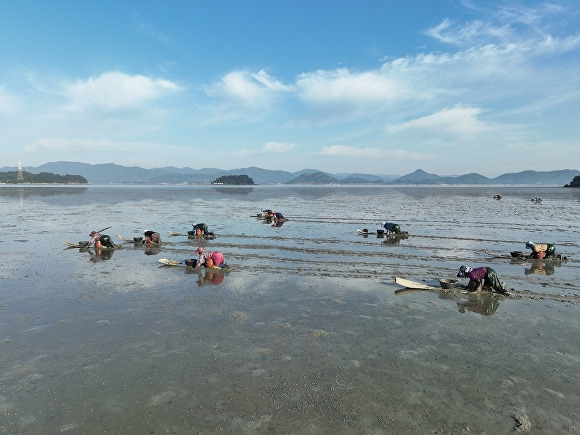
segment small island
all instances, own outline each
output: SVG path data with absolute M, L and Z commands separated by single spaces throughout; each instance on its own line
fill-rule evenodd
M 0 183 L 5 184 L 88 184 L 87 179 L 79 175 L 62 175 L 45 172 L 34 174 L 24 171 L 21 172 L 17 171 L 9 171 L 7 172 L 0 172 Z
M 578 175 L 574 177 L 570 184 L 567 184 L 563 187 L 580 187 L 580 175 Z
M 223 185 L 255 185 L 255 184 L 252 178 L 246 175 L 226 175 L 218 178 L 213 181 L 212 180 L 212 184 Z

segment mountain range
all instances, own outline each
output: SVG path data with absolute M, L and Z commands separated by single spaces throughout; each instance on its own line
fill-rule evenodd
M 91 164 L 76 162 L 59 161 L 47 163 L 37 167 L 22 167 L 23 170 L 34 174 L 44 172 L 65 175 L 82 175 L 92 184 L 209 184 L 219 177 L 229 175 L 246 175 L 254 180 L 254 184 L 381 184 L 390 185 L 413 184 L 436 185 L 448 184 L 453 185 L 504 185 L 508 184 L 525 185 L 551 185 L 562 186 L 571 182 L 574 177 L 580 174 L 580 170 L 570 170 L 538 171 L 528 170 L 516 173 L 506 173 L 494 178 L 489 178 L 476 173 L 453 176 L 442 176 L 428 173 L 420 169 L 402 176 L 355 173 L 341 173 L 333 174 L 313 169 L 306 169 L 296 172 L 277 170 L 270 170 L 254 167 L 226 170 L 211 168 L 200 169 L 169 167 L 146 169 L 134 166 L 128 167 L 111 163 L 105 164 Z M 17 167 L 3 167 L 0 171 L 16 171 Z

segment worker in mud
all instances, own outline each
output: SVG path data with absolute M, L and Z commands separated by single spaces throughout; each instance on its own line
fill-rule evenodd
M 141 242 L 144 243 L 149 244 L 153 243 L 157 243 L 157 244 L 161 242 L 160 235 L 158 232 L 155 232 L 151 230 L 144 230 L 144 235 L 145 239 Z
M 274 224 L 278 226 L 279 222 L 285 219 L 282 213 L 270 210 L 271 209 L 266 209 L 261 211 L 265 212 L 264 213 L 264 219 L 269 220 L 274 219 Z
M 490 287 L 500 294 L 509 294 L 506 289 L 505 283 L 501 283 L 495 270 L 487 266 L 477 268 L 473 269 L 464 265 L 460 267 L 457 277 L 464 278 L 469 278 L 468 289 L 472 291 L 481 291 L 485 287 Z
M 200 268 L 203 264 L 206 268 L 219 267 L 225 267 L 225 261 L 224 256 L 221 252 L 217 251 L 211 251 L 207 250 L 203 247 L 199 247 L 196 251 L 198 258 L 195 268 Z
M 401 230 L 399 225 L 395 223 L 386 222 L 382 222 L 382 226 L 384 227 L 387 232 L 387 235 L 396 235 L 401 234 Z
M 102 234 L 96 231 L 92 231 L 89 235 L 91 238 L 88 245 L 94 244 L 95 249 L 109 248 L 113 248 L 116 246 L 113 242 L 110 236 L 105 234 Z
M 210 234 L 208 227 L 205 223 L 195 223 L 197 224 L 192 224 L 192 231 L 188 231 L 188 235 L 197 235 L 199 236 L 203 234 L 206 235 Z
M 535 243 L 531 241 L 527 241 L 525 247 L 531 250 L 529 257 L 530 258 L 538 259 L 542 259 L 546 257 L 556 257 L 556 250 L 555 245 L 551 244 L 543 243 Z

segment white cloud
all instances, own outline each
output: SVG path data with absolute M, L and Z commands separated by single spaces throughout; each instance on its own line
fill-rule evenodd
M 457 106 L 452 108 L 446 108 L 436 113 L 399 124 L 387 127 L 388 133 L 396 133 L 411 130 L 411 131 L 422 130 L 427 133 L 439 132 L 456 136 L 467 137 L 473 137 L 481 133 L 486 130 L 486 125 L 478 120 L 478 116 L 481 112 L 481 108 Z
M 18 98 L 14 96 L 10 95 L 6 92 L 5 87 L 0 85 L 0 113 L 8 114 L 12 114 L 18 112 L 22 109 L 22 105 Z
M 139 153 L 144 149 L 150 149 L 156 146 L 154 144 L 142 142 L 116 141 L 106 139 L 74 138 L 55 137 L 38 140 L 37 142 L 25 145 L 24 148 L 25 152 L 29 153 L 44 152 L 49 151 L 55 153 L 61 153 L 66 154 L 66 152 L 83 150 L 87 152 L 108 153 L 112 151 L 134 152 Z
M 331 146 L 325 146 L 319 154 L 327 156 L 343 156 L 364 157 L 377 156 L 381 154 L 381 151 L 377 148 L 370 147 L 362 148 L 358 148 L 350 146 L 340 145 L 333 145 Z
M 294 149 L 295 145 L 290 143 L 272 142 L 267 142 L 261 148 L 255 149 L 244 149 L 236 151 L 236 152 L 232 154 L 236 157 L 245 157 L 258 155 L 271 154 L 278 154 L 287 152 Z
M 110 111 L 140 109 L 144 103 L 181 90 L 180 86 L 168 80 L 162 79 L 155 79 L 141 75 L 130 75 L 119 72 L 106 72 L 97 77 L 82 81 L 80 80 L 73 84 L 64 86 L 63 94 L 71 100 L 67 108 L 72 111 L 81 111 L 94 108 L 99 110 Z
M 293 144 L 288 143 L 272 142 L 267 142 L 262 149 L 263 152 L 281 153 L 289 151 L 293 149 L 295 145 Z
M 208 96 L 214 99 L 211 110 L 209 122 L 213 122 L 258 119 L 264 116 L 266 111 L 285 93 L 290 91 L 290 87 L 275 79 L 263 70 L 254 73 L 244 70 L 237 70 L 229 73 L 222 77 L 220 81 L 202 88 Z

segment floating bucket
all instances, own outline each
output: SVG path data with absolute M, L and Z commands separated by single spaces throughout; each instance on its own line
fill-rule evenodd
M 197 264 L 198 259 L 187 259 L 184 261 L 186 265 L 187 266 L 195 267 Z
M 452 289 L 454 288 L 457 281 L 452 279 L 439 279 L 439 282 L 442 288 L 445 289 Z

